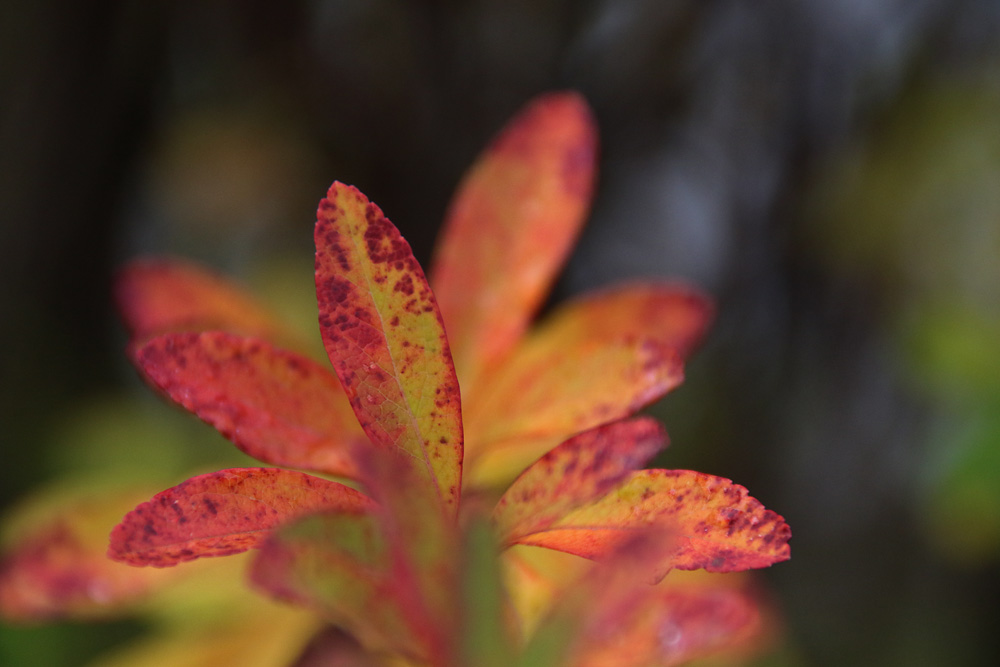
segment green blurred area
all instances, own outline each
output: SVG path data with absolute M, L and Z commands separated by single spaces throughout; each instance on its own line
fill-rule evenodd
M 995 85 L 1000 71 L 991 65 L 970 79 L 957 81 L 936 77 L 920 85 L 899 101 L 898 107 L 879 122 L 877 134 L 843 158 L 817 188 L 809 209 L 816 221 L 809 235 L 819 260 L 825 262 L 833 272 L 863 276 L 881 289 L 887 302 L 882 320 L 907 389 L 927 399 L 935 414 L 923 444 L 923 484 L 914 503 L 927 519 L 921 527 L 933 548 L 949 560 L 975 567 L 1000 561 L 1000 361 L 995 351 L 1000 337 L 1000 121 L 1000 86 Z

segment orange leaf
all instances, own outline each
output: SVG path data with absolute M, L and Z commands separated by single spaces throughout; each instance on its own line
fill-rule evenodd
M 700 569 L 716 572 L 728 572 L 764 567 L 789 558 L 790 529 L 781 517 L 747 494 L 746 489 L 726 479 L 696 472 L 680 470 L 644 470 L 632 474 L 626 482 L 600 500 L 571 512 L 539 532 L 519 537 L 517 543 L 546 547 L 593 559 L 606 557 L 639 532 L 661 527 L 673 534 L 676 544 L 657 566 L 659 576 L 673 568 L 685 570 Z
M 565 340 L 544 330 L 532 334 L 492 380 L 488 391 L 466 416 L 468 482 L 471 486 L 495 484 L 509 480 L 531 462 L 575 433 L 629 416 L 680 384 L 683 378 L 682 361 L 675 350 L 647 340 L 582 341 L 578 338 Z
M 350 513 L 362 513 L 371 509 L 372 503 L 367 497 L 346 486 L 294 471 L 270 468 L 238 468 L 194 477 L 177 486 L 162 492 L 133 509 L 112 532 L 108 555 L 113 559 L 133 565 L 169 566 L 202 557 L 230 555 L 258 547 L 275 527 L 305 513 L 333 509 Z
M 126 489 L 94 489 L 65 492 L 60 496 L 48 497 L 47 508 L 27 508 L 12 515 L 10 522 L 21 526 L 9 526 L 8 547 L 0 560 L 0 616 L 9 621 L 36 621 L 63 618 L 89 618 L 114 614 L 173 578 L 171 573 L 140 570 L 107 559 L 107 534 L 116 521 L 149 492 Z
M 319 471 L 353 478 L 358 473 L 351 454 L 355 447 L 367 445 L 369 440 L 359 427 L 336 377 L 327 369 L 300 355 L 276 349 L 262 341 L 221 332 L 167 334 L 155 338 L 136 350 L 136 363 L 151 381 L 173 399 L 217 429 L 247 454 L 267 463 Z
M 173 331 L 202 331 L 215 329 L 282 342 L 295 340 L 294 335 L 287 332 L 277 319 L 241 288 L 204 268 L 192 263 L 175 259 L 147 258 L 130 262 L 119 274 L 115 285 L 116 301 L 133 341 L 140 342 L 152 336 Z
M 502 544 L 515 544 L 519 536 L 539 532 L 574 509 L 600 498 L 617 486 L 634 470 L 641 467 L 665 445 L 666 435 L 661 426 L 652 419 L 640 418 L 629 421 L 618 422 L 590 430 L 571 438 L 548 453 L 522 473 L 501 498 L 492 515 Z
M 335 182 L 318 208 L 316 229 L 316 282 L 321 332 L 326 350 L 364 430 L 376 444 L 400 450 L 410 457 L 451 517 L 457 514 L 461 483 L 463 444 L 461 408 L 458 384 L 437 303 L 408 244 L 380 210 L 354 187 Z
M 700 340 L 713 314 L 709 300 L 694 290 L 677 284 L 636 282 L 600 291 L 566 302 L 531 333 L 503 367 L 489 377 L 490 382 L 475 400 L 467 402 L 466 420 L 468 472 L 470 484 L 490 484 L 504 479 L 572 433 L 631 414 L 676 386 L 682 379 L 681 360 Z
M 554 93 L 539 97 L 511 121 L 475 163 L 459 187 L 449 211 L 432 272 L 432 281 L 447 327 L 466 395 L 478 385 L 481 371 L 500 362 L 519 339 L 548 292 L 550 286 L 575 241 L 590 203 L 595 170 L 597 138 L 594 121 L 584 100 L 575 93 Z
M 546 320 L 535 335 L 562 341 L 567 345 L 572 341 L 613 341 L 637 339 L 651 340 L 676 350 L 685 359 L 703 337 L 715 313 L 710 300 L 693 288 L 676 283 L 661 283 L 645 281 L 627 283 L 587 293 L 564 304 Z

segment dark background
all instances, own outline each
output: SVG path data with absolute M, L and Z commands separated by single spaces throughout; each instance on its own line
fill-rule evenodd
M 601 174 L 592 218 L 554 298 L 629 276 L 670 274 L 696 282 L 716 298 L 720 316 L 706 345 L 688 367 L 688 383 L 656 408 L 674 442 L 660 463 L 732 477 L 788 519 L 794 530 L 793 560 L 761 574 L 785 617 L 785 635 L 766 665 L 991 665 L 1000 663 L 996 634 L 1000 538 L 1000 4 L 993 0 L 605 0 L 214 2 L 69 2 L 13 0 L 0 6 L 0 452 L 0 501 L 6 506 L 50 478 L 99 470 L 101 461 L 142 468 L 127 439 L 144 437 L 139 425 L 114 446 L 106 434 L 150 405 L 121 354 L 124 340 L 109 300 L 114 267 L 138 252 L 171 253 L 200 259 L 260 288 L 291 311 L 311 301 L 312 224 L 316 203 L 334 178 L 357 185 L 387 212 L 426 263 L 448 199 L 462 171 L 507 118 L 538 92 L 569 87 L 582 91 L 595 109 L 602 140 Z M 0 629 L 0 654 L 19 664 L 72 664 L 136 628 L 121 624 Z

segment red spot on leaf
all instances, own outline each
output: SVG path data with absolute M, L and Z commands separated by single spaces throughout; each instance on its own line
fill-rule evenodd
M 409 274 L 404 274 L 403 277 L 398 280 L 394 286 L 394 291 L 407 295 L 413 295 L 414 289 L 413 280 Z

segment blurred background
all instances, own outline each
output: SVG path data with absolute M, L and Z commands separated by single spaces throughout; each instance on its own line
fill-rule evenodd
M 140 253 L 173 254 L 197 259 L 239 278 L 313 332 L 312 229 L 316 204 L 334 178 L 357 185 L 399 226 L 425 264 L 452 190 L 464 169 L 504 121 L 533 96 L 549 89 L 577 88 L 593 105 L 601 133 L 601 171 L 592 217 L 553 299 L 636 275 L 676 276 L 698 284 L 717 300 L 719 320 L 687 370 L 687 384 L 653 408 L 673 436 L 661 466 L 699 470 L 735 479 L 793 526 L 792 561 L 758 574 L 783 616 L 784 632 L 759 665 L 1000 665 L 1000 356 L 1000 4 L 994 0 L 394 0 L 224 2 L 6 0 L 0 7 L 0 449 L 0 501 L 5 509 L 52 479 L 99 474 L 177 479 L 190 466 L 230 460 L 232 449 L 199 423 L 162 404 L 137 379 L 122 354 L 125 340 L 110 300 L 112 275 L 123 260 Z M 142 626 L 123 622 L 0 628 L 0 665 L 78 665 Z

